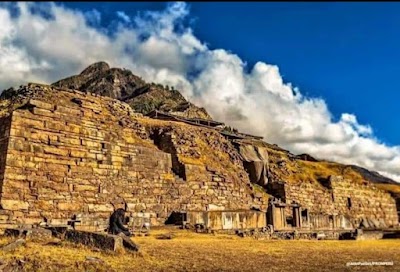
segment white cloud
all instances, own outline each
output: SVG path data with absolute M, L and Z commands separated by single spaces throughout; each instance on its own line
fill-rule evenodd
M 124 22 L 129 23 L 131 22 L 131 19 L 130 18 L 125 12 L 121 11 L 117 11 L 116 13 L 118 17 L 120 17 Z
M 88 11 L 84 13 L 85 18 L 86 18 L 88 23 L 93 26 L 99 26 L 101 21 L 101 13 L 95 9 Z
M 16 4 L 20 11 L 19 15 L 11 14 L 11 5 L 0 5 L 0 90 L 32 81 L 50 83 L 67 76 L 78 73 L 93 62 L 103 60 L 114 66 L 127 68 L 147 80 L 175 86 L 190 100 L 206 108 L 214 118 L 236 127 L 245 132 L 263 136 L 269 142 L 278 144 L 296 153 L 308 153 L 319 158 L 323 158 L 366 167 L 400 181 L 400 146 L 387 146 L 374 137 L 372 127 L 360 124 L 354 114 L 343 113 L 338 121 L 334 121 L 324 99 L 304 97 L 299 90 L 284 82 L 277 66 L 258 61 L 253 67 L 245 67 L 246 63 L 236 55 L 223 49 L 212 50 L 195 36 L 190 28 L 184 25 L 184 20 L 189 14 L 188 6 L 181 2 L 169 4 L 164 11 L 148 11 L 139 16 L 129 17 L 122 11 L 117 12 L 116 17 L 120 19 L 107 33 L 104 28 L 100 28 L 101 14 L 96 10 L 85 13 L 69 9 L 53 3 L 20 3 Z M 51 16 L 44 16 L 39 12 L 33 12 L 33 6 Z

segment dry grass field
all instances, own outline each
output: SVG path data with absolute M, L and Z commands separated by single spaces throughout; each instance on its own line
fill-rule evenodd
M 64 242 L 60 245 L 48 245 L 30 242 L 11 253 L 0 253 L 0 264 L 7 262 L 13 263 L 13 270 L 4 269 L 4 271 L 156 271 L 309 271 L 400 271 L 400 240 L 356 241 L 318 241 L 300 240 L 288 241 L 266 240 L 257 240 L 250 238 L 241 238 L 236 236 L 199 234 L 183 231 L 173 230 L 175 238 L 168 240 L 161 240 L 156 238 L 157 234 L 165 233 L 170 230 L 154 230 L 150 237 L 137 237 L 133 240 L 141 245 L 141 252 L 137 254 L 128 253 L 121 255 L 100 252 L 89 248 Z M 346 266 L 346 262 L 383 262 L 392 261 L 394 266 Z M 86 261 L 86 257 L 96 257 L 101 260 L 97 262 Z M 3 237 L 0 241 L 1 246 L 10 240 Z

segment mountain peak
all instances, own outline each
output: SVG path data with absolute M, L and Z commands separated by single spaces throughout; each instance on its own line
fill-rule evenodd
M 109 64 L 103 61 L 101 61 L 92 64 L 83 70 L 80 74 L 81 75 L 90 75 L 94 73 L 99 73 L 104 72 L 110 69 L 110 68 Z
M 52 84 L 52 86 L 77 90 L 85 92 L 89 92 L 117 99 L 127 103 L 136 111 L 141 113 L 146 114 L 154 110 L 158 110 L 171 113 L 185 117 L 191 118 L 212 119 L 204 108 L 200 108 L 191 103 L 184 98 L 179 91 L 160 84 L 148 83 L 138 76 L 134 75 L 130 70 L 118 68 L 111 68 L 108 63 L 101 61 L 93 64 L 84 69 L 81 73 L 58 81 Z

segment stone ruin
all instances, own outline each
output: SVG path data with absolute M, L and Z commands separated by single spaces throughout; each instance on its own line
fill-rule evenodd
M 312 229 L 353 228 L 363 227 L 368 228 L 386 228 L 398 225 L 399 220 L 395 200 L 390 193 L 383 191 L 368 183 L 364 184 L 358 184 L 339 176 L 330 176 L 325 187 L 318 184 L 307 183 L 295 184 L 290 184 L 282 182 L 270 183 L 268 186 L 270 190 L 284 202 L 284 205 L 275 205 L 280 207 L 279 212 L 283 218 L 278 223 L 281 228 L 292 226 L 300 226 Z M 293 206 L 300 203 L 296 217 Z M 296 224 L 294 218 L 305 221 L 303 224 Z
M 103 231 L 107 228 L 109 215 L 118 207 L 127 208 L 127 214 L 132 216 L 144 212 L 150 215 L 151 226 L 164 225 L 173 213 L 188 213 L 204 221 L 208 218 L 218 218 L 218 227 L 243 224 L 242 218 L 270 218 L 262 221 L 265 226 L 270 223 L 278 229 L 303 228 L 346 228 L 348 220 L 355 229 L 362 221 L 385 227 L 399 225 L 395 201 L 390 194 L 369 184 L 361 185 L 339 177 L 332 176 L 326 185 L 306 183 L 294 184 L 269 180 L 268 152 L 265 148 L 252 146 L 247 143 L 232 142 L 215 130 L 176 122 L 157 120 L 136 113 L 126 104 L 117 100 L 88 93 L 37 84 L 29 84 L 20 88 L 19 94 L 2 112 L 0 123 L 0 228 L 12 228 L 29 225 L 45 224 L 55 226 L 73 224 L 77 230 Z M 280 199 L 284 206 L 270 200 L 266 193 L 255 189 L 254 184 L 263 186 L 268 194 Z M 225 212 L 209 213 L 216 208 Z M 255 226 L 259 227 L 259 220 L 252 220 Z M 231 222 L 223 221 L 228 218 L 237 218 Z M 268 215 L 261 217 L 260 212 Z
M 143 211 L 150 213 L 151 225 L 163 225 L 173 211 L 206 210 L 211 203 L 229 209 L 249 209 L 254 206 L 266 211 L 268 201 L 261 196 L 255 196 L 252 186 L 242 166 L 233 162 L 224 154 L 204 154 L 205 158 L 221 156 L 233 170 L 215 168 L 207 162 L 192 161 L 186 162 L 181 158 L 195 158 L 197 154 L 188 154 L 196 149 L 194 139 L 183 139 L 192 136 L 186 128 L 172 130 L 162 126 L 169 123 L 161 123 L 161 127 L 153 126 L 151 131 L 142 125 L 153 120 L 136 113 L 126 104 L 110 98 L 77 91 L 65 90 L 44 85 L 30 84 L 20 90 L 24 97 L 0 119 L 0 188 L 1 192 L 0 227 L 3 228 L 44 223 L 51 225 L 66 225 L 73 220 L 76 229 L 95 231 L 103 231 L 107 227 L 110 214 L 118 207 L 126 207 L 128 214 Z M 191 133 L 206 134 L 205 138 L 210 139 L 236 156 L 234 148 L 219 134 L 202 128 L 194 129 L 190 128 Z

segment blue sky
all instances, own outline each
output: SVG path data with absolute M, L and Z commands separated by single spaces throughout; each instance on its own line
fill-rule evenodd
M 172 2 L 168 3 L 124 3 L 100 2 L 30 3 L 0 4 L 0 90 L 30 82 L 49 83 L 80 72 L 94 62 L 105 61 L 114 67 L 124 67 L 148 81 L 176 87 L 188 100 L 207 109 L 213 118 L 247 133 L 262 136 L 268 143 L 275 143 L 295 154 L 307 153 L 318 158 L 359 165 L 379 172 L 400 182 L 400 130 L 395 124 L 400 110 L 397 106 L 398 70 L 396 61 L 400 53 L 399 17 L 400 3 L 197 3 Z
M 400 72 L 398 61 L 400 57 L 400 3 L 338 3 L 297 3 L 293 2 L 281 3 L 222 3 L 204 3 L 194 2 L 189 4 L 191 12 L 190 20 L 196 36 L 208 43 L 210 48 L 224 48 L 237 54 L 251 66 L 260 61 L 278 65 L 285 81 L 299 87 L 303 94 L 324 98 L 337 119 L 343 111 L 356 114 L 360 123 L 367 123 L 372 126 L 376 135 L 385 142 L 391 144 L 399 144 L 400 130 L 395 118 L 400 115 L 400 108 L 398 104 L 400 83 L 398 79 Z M 138 11 L 149 10 L 161 10 L 165 8 L 165 3 L 150 3 L 146 2 L 132 3 L 81 3 L 72 2 L 63 4 L 69 7 L 84 10 L 96 9 L 103 13 L 104 24 L 115 17 L 115 12 L 121 10 L 133 17 Z

